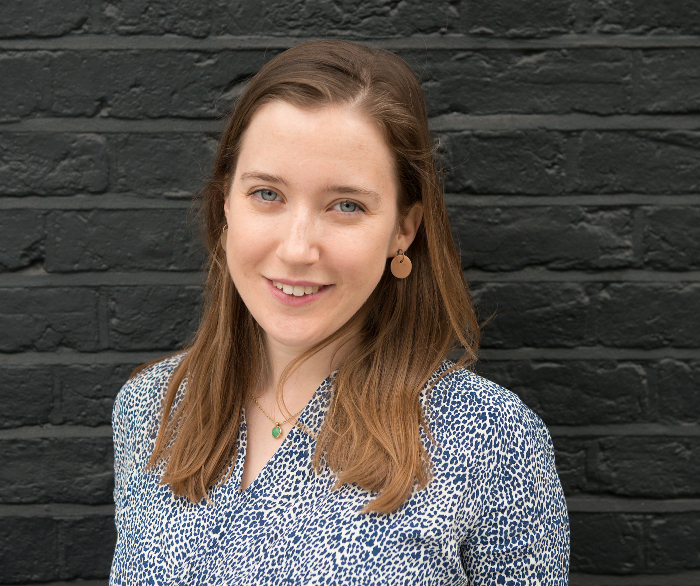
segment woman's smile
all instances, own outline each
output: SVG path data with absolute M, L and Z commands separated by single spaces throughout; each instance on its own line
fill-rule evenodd
M 333 286 L 331 285 L 326 285 L 292 284 L 288 281 L 281 281 L 266 279 L 271 287 L 271 293 L 275 299 L 286 305 L 295 306 L 307 305 L 317 300 Z

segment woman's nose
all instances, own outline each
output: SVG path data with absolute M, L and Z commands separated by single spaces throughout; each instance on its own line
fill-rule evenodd
M 316 231 L 313 218 L 309 212 L 300 211 L 290 215 L 289 219 L 285 226 L 278 249 L 278 255 L 282 260 L 288 264 L 312 264 L 318 260 L 319 256 L 318 244 L 316 241 Z

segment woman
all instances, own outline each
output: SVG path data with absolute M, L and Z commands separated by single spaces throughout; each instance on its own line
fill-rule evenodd
M 203 320 L 187 351 L 141 368 L 122 389 L 113 408 L 117 540 L 111 584 L 566 584 L 568 569 L 568 519 L 548 433 L 540 420 L 512 394 L 464 369 L 476 360 L 478 326 L 449 229 L 421 88 L 408 66 L 396 55 L 345 42 L 320 41 L 301 44 L 270 61 L 247 85 L 223 133 L 212 177 L 203 193 L 202 210 L 210 258 Z M 444 359 L 456 343 L 464 352 L 456 365 Z

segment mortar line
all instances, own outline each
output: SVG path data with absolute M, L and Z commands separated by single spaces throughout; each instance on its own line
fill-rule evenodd
M 695 570 L 680 573 L 666 574 L 649 574 L 615 575 L 588 574 L 573 572 L 569 574 L 569 586 L 697 586 L 700 582 L 700 571 Z
M 523 360 L 544 361 L 573 360 L 656 361 L 665 359 L 688 360 L 699 361 L 698 348 L 676 348 L 670 347 L 650 349 L 622 348 L 614 348 L 599 346 L 580 347 L 580 346 L 575 348 L 535 348 L 531 347 L 510 349 L 497 349 L 487 348 L 479 351 L 479 363 L 487 365 L 491 362 Z
M 206 276 L 202 271 L 154 271 L 124 272 L 120 271 L 61 273 L 47 273 L 43 271 L 0 273 L 0 288 L 31 288 L 127 286 L 186 286 L 203 287 Z M 589 272 L 578 270 L 552 270 L 537 267 L 508 271 L 493 272 L 476 269 L 464 270 L 465 277 L 470 284 L 510 283 L 578 283 L 582 282 L 605 283 L 639 283 L 662 284 L 695 283 L 700 282 L 700 271 L 666 271 L 631 269 Z
M 118 351 L 113 350 L 91 353 L 64 350 L 55 352 L 26 352 L 15 354 L 0 354 L 0 367 L 18 367 L 59 365 L 63 366 L 80 365 L 114 365 L 131 364 L 136 365 L 145 363 L 169 355 L 167 351 L 150 352 Z
M 552 438 L 563 437 L 607 437 L 611 436 L 620 437 L 700 437 L 700 425 L 666 425 L 654 423 L 643 423 L 633 424 L 613 424 L 578 426 L 547 426 Z
M 575 496 L 567 496 L 566 501 L 569 512 L 580 513 L 641 513 L 656 514 L 671 513 L 700 512 L 700 498 L 653 499 L 587 495 L 579 495 Z
M 113 286 L 191 286 L 202 287 L 206 276 L 203 272 L 195 271 L 170 272 L 166 271 L 115 272 L 43 273 L 8 273 L 0 274 L 0 288 L 35 287 L 90 287 Z
M 431 131 L 438 133 L 480 131 L 547 130 L 551 131 L 572 132 L 584 130 L 619 131 L 656 130 L 662 131 L 675 130 L 700 130 L 700 115 L 690 114 L 668 115 L 626 114 L 619 115 L 567 114 L 500 114 L 476 115 L 454 113 L 430 118 L 429 123 Z M 223 129 L 223 120 L 178 118 L 142 119 L 122 119 L 97 117 L 80 118 L 43 117 L 0 123 L 0 132 L 25 133 L 92 133 L 201 134 L 216 135 Z
M 52 425 L 27 426 L 7 429 L 0 429 L 0 441 L 5 440 L 37 439 L 52 438 L 57 439 L 72 438 L 112 438 L 112 430 L 111 425 L 100 425 L 95 427 L 82 425 Z
M 638 206 L 700 206 L 700 194 L 642 194 L 638 193 L 586 194 L 528 195 L 449 193 L 445 194 L 445 201 L 448 207 L 460 208 L 483 207 L 536 207 L 579 206 L 612 208 Z M 21 209 L 56 210 L 116 210 L 181 209 L 186 210 L 199 205 L 191 198 L 170 199 L 157 197 L 146 197 L 131 193 L 124 194 L 108 192 L 100 195 L 92 195 L 78 194 L 70 196 L 0 196 L 0 210 Z
M 101 516 L 114 516 L 114 505 L 107 504 L 103 505 L 94 505 L 63 503 L 51 503 L 49 504 L 0 504 L 0 517 L 66 517 L 96 515 Z
M 645 49 L 686 48 L 700 47 L 700 37 L 693 35 L 655 35 L 571 33 L 544 38 L 524 38 L 520 39 L 471 36 L 456 34 L 439 35 L 431 34 L 407 37 L 369 38 L 362 36 L 348 38 L 368 45 L 393 51 L 410 50 L 449 51 L 472 50 L 507 50 L 612 48 Z M 88 50 L 94 51 L 107 50 L 127 51 L 138 50 L 203 51 L 230 50 L 245 51 L 284 50 L 304 42 L 324 38 L 317 36 L 300 36 L 216 35 L 201 39 L 172 34 L 154 35 L 87 34 L 83 35 L 68 35 L 56 38 L 10 39 L 0 40 L 0 50 L 13 51 Z

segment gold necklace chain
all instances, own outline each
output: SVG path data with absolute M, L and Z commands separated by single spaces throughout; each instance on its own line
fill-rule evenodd
M 302 412 L 304 408 L 303 408 L 296 413 L 285 420 L 281 422 L 276 422 L 262 407 L 254 397 L 252 398 L 258 407 L 270 421 L 274 423 L 275 425 L 272 430 L 272 436 L 277 439 L 282 437 L 282 426 L 292 419 L 298 416 Z

